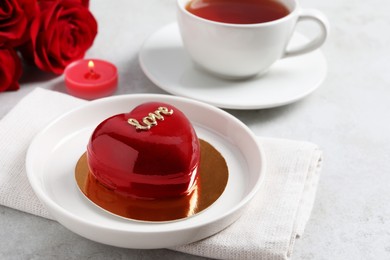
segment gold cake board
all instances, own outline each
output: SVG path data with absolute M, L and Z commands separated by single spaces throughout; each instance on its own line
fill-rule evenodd
M 94 204 L 108 212 L 124 218 L 140 221 L 149 221 L 153 222 L 172 221 L 190 217 L 204 210 L 213 204 L 221 195 L 225 189 L 228 181 L 228 168 L 225 160 L 221 154 L 210 144 L 203 140 L 199 140 L 201 147 L 201 156 L 199 170 L 199 176 L 194 188 L 190 194 L 174 198 L 149 200 L 130 198 L 114 192 L 101 184 L 95 179 L 89 171 L 86 152 L 82 155 L 77 163 L 75 170 L 75 176 L 77 184 L 82 193 Z

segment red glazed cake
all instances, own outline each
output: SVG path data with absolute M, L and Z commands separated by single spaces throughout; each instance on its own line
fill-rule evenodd
M 197 180 L 200 155 L 200 143 L 190 122 L 180 110 L 171 105 L 158 102 L 150 102 L 138 106 L 128 113 L 115 115 L 101 122 L 94 131 L 87 146 L 87 157 L 89 170 L 92 178 L 94 178 L 101 184 L 112 191 L 131 198 L 148 199 L 158 199 L 182 196 L 190 193 Z

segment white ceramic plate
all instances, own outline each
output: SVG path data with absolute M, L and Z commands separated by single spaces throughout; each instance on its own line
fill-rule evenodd
M 281 59 L 273 65 L 267 74 L 247 80 L 235 81 L 218 78 L 207 73 L 195 67 L 183 47 L 177 24 L 171 24 L 162 28 L 147 39 L 142 48 L 139 55 L 140 64 L 145 74 L 158 86 L 169 93 L 198 100 L 223 108 L 234 109 L 256 109 L 269 108 L 288 104 L 302 99 L 319 87 L 326 75 L 327 68 L 325 58 L 320 50 L 292 58 Z M 303 35 L 295 33 L 291 42 L 292 46 L 308 41 Z
M 139 94 L 113 97 L 94 101 L 80 108 L 65 114 L 54 121 L 35 137 L 28 150 L 26 161 L 27 174 L 32 187 L 39 198 L 45 205 L 54 218 L 70 230 L 80 235 L 95 241 L 111 245 L 130 248 L 164 248 L 193 242 L 211 235 L 223 229 L 237 219 L 246 205 L 256 193 L 264 176 L 264 156 L 256 141 L 255 137 L 247 127 L 237 119 L 225 112 L 212 106 L 192 100 L 166 95 Z M 74 177 L 74 168 L 80 156 L 85 152 L 87 143 L 93 130 L 101 121 L 110 116 L 121 113 L 127 112 L 137 105 L 149 101 L 159 101 L 171 104 L 183 111 L 192 122 L 199 137 L 207 141 L 220 151 L 227 161 L 229 172 L 229 180 L 225 191 L 214 204 L 194 217 L 167 223 L 145 223 L 124 219 L 108 213 L 89 202 L 78 190 Z

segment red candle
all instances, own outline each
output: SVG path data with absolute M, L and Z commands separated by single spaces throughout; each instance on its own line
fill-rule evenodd
M 79 60 L 72 63 L 65 69 L 65 81 L 68 92 L 74 96 L 89 100 L 99 98 L 110 95 L 116 90 L 118 82 L 117 68 L 113 64 L 103 60 L 93 59 L 87 60 Z

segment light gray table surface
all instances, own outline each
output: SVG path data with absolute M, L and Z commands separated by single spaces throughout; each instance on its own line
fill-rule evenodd
M 305 99 L 290 105 L 271 109 L 246 111 L 226 110 L 247 124 L 258 136 L 303 140 L 318 144 L 324 152 L 324 162 L 314 208 L 303 237 L 296 242 L 292 259 L 390 259 L 390 45 L 390 2 L 377 0 L 347 0 L 339 1 L 301 0 L 301 6 L 319 9 L 325 13 L 331 24 L 331 33 L 326 44 L 322 48 L 328 63 L 328 74 L 321 87 Z M 150 81 L 141 70 L 138 60 L 138 52 L 146 38 L 164 25 L 176 21 L 175 0 L 117 0 L 113 1 L 91 0 L 91 9 L 99 22 L 99 35 L 86 56 L 109 60 L 117 65 L 120 78 L 119 88 L 116 94 L 139 93 L 165 93 Z M 164 249 L 154 250 L 131 250 L 102 245 L 83 238 L 69 231 L 56 222 L 0 206 L 0 259 L 196 259 L 200 258 Z M 37 86 L 66 93 L 63 76 L 56 77 L 28 68 L 21 81 L 21 89 L 16 92 L 0 93 L 0 119 L 20 100 Z M 305 33 L 312 33 L 316 29 L 309 26 L 301 26 Z

